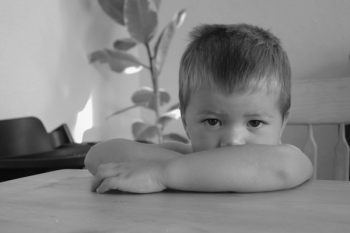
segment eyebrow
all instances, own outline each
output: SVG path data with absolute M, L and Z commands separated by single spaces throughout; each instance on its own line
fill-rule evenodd
M 261 112 L 263 113 L 252 113 L 244 114 L 245 117 L 264 117 L 273 118 L 273 115 L 270 114 L 266 112 Z
M 197 114 L 202 115 L 226 115 L 228 114 L 216 111 L 204 109 L 204 110 L 199 111 Z
M 248 117 L 252 118 L 257 117 L 262 117 L 273 118 L 273 115 L 272 115 L 267 112 L 263 112 L 259 113 L 250 113 L 244 114 L 244 117 Z M 197 115 L 220 115 L 224 116 L 228 114 L 227 113 L 219 112 L 211 110 L 210 110 L 205 109 L 198 112 Z

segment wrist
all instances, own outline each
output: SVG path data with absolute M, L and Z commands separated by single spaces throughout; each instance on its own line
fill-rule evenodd
M 189 177 L 189 169 L 188 164 L 185 158 L 183 158 L 187 156 L 180 156 L 182 157 L 178 157 L 171 159 L 167 160 L 164 164 L 163 174 L 164 181 L 163 179 L 164 184 L 167 188 L 179 190 L 186 190 L 190 191 L 191 189 L 189 186 L 189 181 L 191 184 Z
M 171 159 L 170 159 L 163 161 L 161 161 L 162 165 L 162 173 L 161 178 L 162 176 L 162 181 L 161 181 L 163 185 L 167 188 L 174 188 L 172 184 L 174 182 L 172 182 L 174 178 L 173 165 L 175 158 Z

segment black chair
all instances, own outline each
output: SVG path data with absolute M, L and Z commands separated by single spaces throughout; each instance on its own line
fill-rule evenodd
M 26 117 L 13 119 L 0 120 L 0 182 L 27 176 L 60 169 L 82 169 L 84 166 L 85 155 L 95 143 L 83 143 L 81 144 L 75 143 L 66 124 L 62 124 L 50 133 L 47 132 L 42 122 L 37 117 Z

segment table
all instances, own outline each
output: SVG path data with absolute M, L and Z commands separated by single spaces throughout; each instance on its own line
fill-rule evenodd
M 350 182 L 340 181 L 309 181 L 296 188 L 288 190 L 262 193 L 202 193 L 174 191 L 149 194 L 131 194 L 115 191 L 105 194 L 98 194 L 89 191 L 91 176 L 87 170 L 60 170 L 52 172 L 0 183 L 0 232 L 31 233 L 52 232 L 93 233 L 104 232 L 149 232 L 153 233 L 160 232 L 263 232 L 350 232 Z

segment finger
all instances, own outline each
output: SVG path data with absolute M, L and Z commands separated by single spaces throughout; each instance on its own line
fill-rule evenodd
M 119 166 L 113 165 L 115 166 L 109 166 L 111 167 L 105 166 L 100 166 L 96 175 L 94 176 L 99 178 L 101 179 L 104 179 L 110 177 L 118 175 L 122 169 L 121 170 Z
M 108 169 L 115 168 L 119 166 L 119 163 L 103 163 L 105 164 L 100 164 L 98 168 L 98 170 Z
M 102 182 L 107 178 L 117 176 L 121 173 L 120 172 L 117 165 L 113 164 L 102 164 L 104 165 L 100 165 L 99 168 L 98 172 L 94 178 L 92 179 L 91 190 L 91 191 L 95 191 L 97 187 L 99 187 Z
M 91 189 L 89 189 L 93 192 L 97 191 L 96 190 L 100 185 L 103 181 L 103 179 L 101 179 L 95 176 L 96 177 L 93 177 L 91 184 Z
M 111 170 L 113 171 L 109 171 L 103 172 L 105 173 L 101 176 L 99 175 L 95 175 L 97 176 L 93 177 L 91 185 L 91 191 L 96 191 L 97 187 L 99 187 L 102 182 L 106 179 L 113 177 L 117 177 L 119 175 L 118 171 Z
M 116 177 L 112 177 L 105 179 L 96 190 L 97 193 L 103 193 L 111 189 L 118 189 L 118 183 L 119 179 Z

